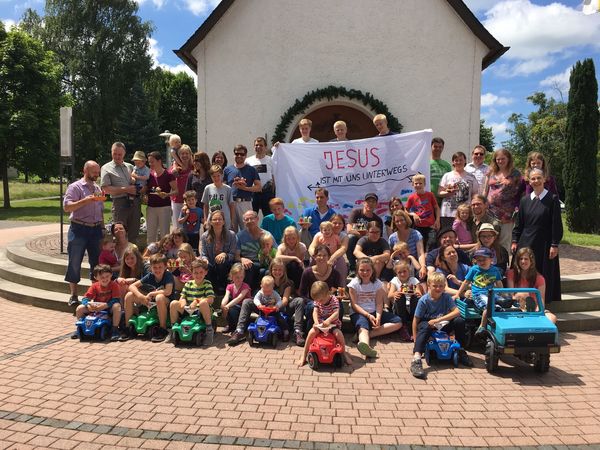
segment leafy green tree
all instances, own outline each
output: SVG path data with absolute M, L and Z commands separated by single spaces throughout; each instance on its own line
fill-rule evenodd
M 491 127 L 485 127 L 485 119 L 480 119 L 480 131 L 479 144 L 484 146 L 489 152 L 493 151 L 495 145 L 493 132 Z
M 595 74 L 595 67 L 592 59 L 587 59 L 576 63 L 571 72 L 569 98 L 567 110 L 567 139 L 566 156 L 564 167 L 564 177 L 566 189 L 566 203 L 567 223 L 570 230 L 583 233 L 594 233 L 600 228 L 600 219 L 597 194 L 597 163 L 599 119 L 598 101 L 598 86 Z
M 134 0 L 107 0 L 100 2 L 93 0 L 46 0 L 45 15 L 41 17 L 31 9 L 26 12 L 22 21 L 22 27 L 42 40 L 47 48 L 54 51 L 64 66 L 63 79 L 64 87 L 74 98 L 74 142 L 77 167 L 86 159 L 108 160 L 110 146 L 120 132 L 118 126 L 135 84 L 141 77 L 143 81 L 151 69 L 151 58 L 149 54 L 149 37 L 153 26 L 148 22 L 143 22 L 137 14 L 138 6 Z
M 42 172 L 45 166 L 53 173 L 57 172 L 59 152 L 58 146 L 59 108 L 66 102 L 61 93 L 60 79 L 62 67 L 53 53 L 44 50 L 42 43 L 20 30 L 5 31 L 4 26 L 0 23 L 0 155 L 0 174 L 3 180 L 4 208 L 10 208 L 10 199 L 8 183 L 8 166 L 12 165 L 22 169 L 28 166 Z

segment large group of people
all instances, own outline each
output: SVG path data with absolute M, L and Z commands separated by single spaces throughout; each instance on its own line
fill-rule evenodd
M 522 173 L 515 168 L 511 153 L 504 148 L 492 152 L 490 165 L 485 164 L 486 149 L 479 144 L 472 150 L 470 163 L 463 151 L 452 154 L 450 163 L 442 159 L 445 141 L 437 136 L 431 143 L 430 188 L 424 175 L 412 176 L 414 192 L 404 201 L 396 196 L 383 203 L 373 191 L 361 196 L 360 206 L 346 218 L 330 207 L 328 190 L 316 188 L 314 206 L 307 208 L 298 222 L 285 212 L 285 200 L 276 196 L 272 161 L 264 138 L 256 137 L 251 158 L 245 145 L 235 145 L 232 165 L 221 150 L 210 157 L 203 150 L 195 153 L 174 134 L 170 139 L 172 166 L 166 167 L 160 152 L 136 151 L 131 164 L 125 162 L 126 147 L 117 141 L 111 148 L 112 160 L 101 167 L 94 161 L 85 162 L 82 178 L 69 185 L 64 200 L 64 210 L 71 214 L 68 241 L 69 264 L 66 276 L 77 317 L 99 308 L 106 308 L 128 320 L 142 306 L 156 300 L 161 330 L 151 338 L 155 343 L 169 337 L 167 314 L 172 324 L 184 311 L 184 306 L 194 304 L 209 324 L 215 295 L 224 295 L 220 307 L 228 326 L 221 331 L 231 334 L 227 343 L 234 346 L 245 339 L 250 314 L 265 306 L 274 306 L 285 339 L 307 348 L 322 324 L 340 329 L 344 313 L 350 316 L 359 352 L 369 358 L 378 355 L 370 339 L 397 331 L 402 340 L 415 342 L 411 372 L 422 377 L 421 357 L 426 339 L 437 323 L 445 320 L 447 330 L 453 330 L 459 343 L 464 337 L 464 324 L 453 301 L 458 298 L 471 297 L 475 305 L 483 305 L 485 290 L 493 285 L 536 287 L 542 291 L 545 304 L 561 299 L 558 248 L 563 233 L 557 189 L 542 153 L 532 152 Z M 80 304 L 77 291 L 83 255 L 87 251 L 94 283 L 85 295 L 86 302 Z M 145 216 L 147 227 L 146 250 L 142 256 L 137 246 L 142 203 L 147 204 Z M 101 205 L 107 193 L 112 198 L 112 232 L 106 236 Z M 381 137 L 393 134 L 384 115 L 378 114 L 373 121 Z M 300 123 L 301 137 L 293 142 L 316 142 L 310 135 L 311 121 L 304 118 Z M 347 140 L 347 125 L 340 120 L 333 125 L 334 140 Z M 116 318 L 111 340 L 128 340 L 128 328 L 119 330 Z M 389 215 L 381 218 L 375 211 L 382 206 L 389 206 Z M 459 359 L 467 366 L 473 365 L 464 350 Z M 207 324 L 207 342 L 212 342 L 213 328 Z M 150 294 L 140 290 L 141 285 L 156 287 Z M 339 342 L 345 346 L 342 332 L 334 332 Z M 349 299 L 350 309 L 345 312 L 342 299 Z

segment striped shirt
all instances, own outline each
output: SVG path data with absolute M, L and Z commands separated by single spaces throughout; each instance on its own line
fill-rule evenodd
M 187 303 L 191 303 L 195 300 L 211 297 L 214 299 L 215 294 L 214 293 L 213 286 L 209 280 L 205 279 L 200 286 L 193 280 L 186 282 L 182 290 L 180 298 L 185 299 Z
M 322 323 L 326 320 L 333 314 L 337 311 L 339 311 L 339 303 L 338 298 L 332 295 L 326 303 L 314 302 L 314 307 L 317 311 L 319 323 Z M 333 325 L 341 329 L 341 322 L 338 315 L 338 319 L 332 322 L 332 326 Z

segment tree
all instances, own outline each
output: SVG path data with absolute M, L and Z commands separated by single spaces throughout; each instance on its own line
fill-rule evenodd
M 595 67 L 592 59 L 587 59 L 576 63 L 571 72 L 569 96 L 567 111 L 567 140 L 566 157 L 564 167 L 564 178 L 566 189 L 566 201 L 567 225 L 571 231 L 586 233 L 594 233 L 600 228 L 599 209 L 597 201 L 597 163 L 599 119 L 598 101 L 598 86 L 595 74 Z
M 58 152 L 59 108 L 65 103 L 65 98 L 61 95 L 60 80 L 62 69 L 54 54 L 45 50 L 40 42 L 20 30 L 5 31 L 4 26 L 0 24 L 0 102 L 0 148 L 2 156 L 0 160 L 0 174 L 3 180 L 4 200 L 4 208 L 10 208 L 10 200 L 8 182 L 8 165 L 39 167 L 42 164 L 50 162 L 58 166 Z
M 46 0 L 45 15 L 41 17 L 31 10 L 26 11 L 22 21 L 22 27 L 42 40 L 47 47 L 55 52 L 64 66 L 63 79 L 64 87 L 74 98 L 74 138 L 76 165 L 80 165 L 87 159 L 106 160 L 110 158 L 108 150 L 116 135 L 121 134 L 118 126 L 125 107 L 129 102 L 133 87 L 141 78 L 143 83 L 151 68 L 151 58 L 148 51 L 152 25 L 148 22 L 143 22 L 137 14 L 138 8 L 134 0 L 108 0 L 101 2 L 94 0 Z
M 493 151 L 495 145 L 493 132 L 491 127 L 485 127 L 485 119 L 480 119 L 480 129 L 479 144 L 484 146 L 489 152 Z

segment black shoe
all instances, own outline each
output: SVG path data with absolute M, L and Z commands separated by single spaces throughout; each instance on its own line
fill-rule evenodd
M 79 332 L 77 331 L 75 331 L 71 336 L 70 338 L 73 339 L 79 339 Z
M 295 341 L 297 346 L 304 347 L 305 343 L 306 342 L 302 332 L 299 330 L 295 330 L 294 335 L 294 339 Z
M 71 295 L 71 296 L 68 302 L 68 306 L 71 307 L 77 307 L 80 303 L 77 295 Z
M 424 378 L 425 374 L 423 368 L 421 359 L 417 360 L 413 359 L 410 369 L 412 375 L 417 378 Z
M 128 331 L 127 329 L 122 332 L 121 333 L 118 340 L 121 342 L 124 342 L 130 339 L 129 329 Z
M 113 327 L 110 339 L 111 342 L 115 342 L 119 341 L 120 337 L 119 332 L 117 327 Z
M 467 351 L 461 350 L 459 357 L 459 362 L 463 365 L 467 367 L 473 367 L 474 364 L 466 352 Z
M 156 332 L 155 336 L 152 337 L 151 342 L 155 343 L 162 342 L 164 341 L 169 334 L 167 330 L 162 328 L 158 328 L 160 329 Z
M 246 338 L 244 334 L 238 330 L 234 331 L 227 343 L 229 346 L 233 346 L 237 345 L 242 342 Z

